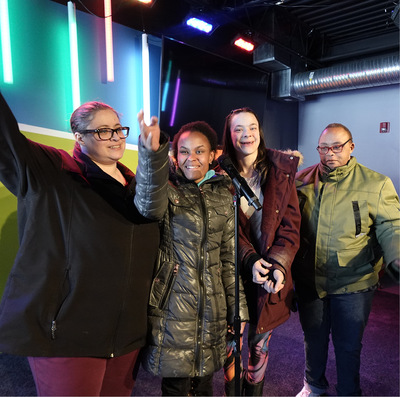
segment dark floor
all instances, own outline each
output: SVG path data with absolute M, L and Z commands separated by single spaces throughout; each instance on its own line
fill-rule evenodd
M 399 305 L 398 286 L 388 285 L 386 289 L 385 287 L 377 292 L 374 299 L 373 309 L 365 332 L 362 355 L 361 382 L 364 396 L 400 396 L 399 381 Z M 293 313 L 290 319 L 284 324 L 275 330 L 270 343 L 270 355 L 263 395 L 268 396 L 294 396 L 302 388 L 304 364 L 302 333 L 297 313 Z M 30 396 L 35 395 L 35 389 L 29 367 L 25 358 L 17 357 L 4 354 L 0 354 L 0 396 Z M 152 376 L 140 369 L 135 387 L 132 396 L 155 396 L 160 395 L 160 379 Z M 333 352 L 331 348 L 327 371 L 327 377 L 331 384 L 329 391 L 330 396 L 335 394 L 335 368 Z M 223 396 L 223 374 L 220 370 L 214 377 L 214 395 Z M 243 355 L 247 353 L 244 348 Z

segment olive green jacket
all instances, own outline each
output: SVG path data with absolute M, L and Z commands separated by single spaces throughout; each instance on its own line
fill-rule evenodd
M 399 198 L 390 178 L 371 170 L 357 162 L 356 158 L 352 157 L 347 165 L 331 170 L 320 163 L 307 168 L 297 173 L 297 189 L 302 216 L 300 249 L 292 268 L 295 281 L 302 286 L 315 287 L 320 298 L 328 294 L 338 294 L 359 291 L 375 285 L 378 281 L 378 274 L 382 266 L 382 258 L 387 264 L 400 257 L 400 213 Z

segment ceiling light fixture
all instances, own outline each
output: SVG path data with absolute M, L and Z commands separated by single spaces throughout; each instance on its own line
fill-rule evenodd
M 233 44 L 236 46 L 248 52 L 252 52 L 254 50 L 255 46 L 254 42 L 247 38 L 243 36 L 238 36 L 234 39 Z
M 189 17 L 186 21 L 186 25 L 187 25 L 208 34 L 213 31 L 213 27 L 214 28 L 212 24 L 206 21 L 196 17 Z

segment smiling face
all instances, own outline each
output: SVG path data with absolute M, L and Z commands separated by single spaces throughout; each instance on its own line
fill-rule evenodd
M 201 181 L 205 176 L 209 169 L 209 165 L 214 159 L 215 152 L 211 150 L 211 146 L 209 141 L 205 135 L 197 131 L 190 132 L 189 130 L 180 135 L 177 146 L 177 160 L 179 168 L 181 169 L 187 179 L 191 180 L 197 183 Z
M 243 112 L 236 114 L 232 117 L 230 125 L 230 131 L 232 143 L 239 160 L 249 156 L 256 158 L 258 153 L 258 148 L 260 144 L 260 134 L 258 121 L 254 114 L 247 112 Z
M 96 140 L 96 139 L 93 133 L 83 133 L 75 132 L 75 138 L 81 146 L 82 152 L 89 156 L 96 164 L 105 165 L 111 165 L 121 159 L 124 153 L 126 145 L 125 139 L 120 139 L 115 132 L 111 140 L 102 141 Z M 120 121 L 116 113 L 109 109 L 95 111 L 93 118 L 86 128 L 88 130 L 103 128 L 111 128 L 113 129 L 121 127 Z
M 327 166 L 332 170 L 338 167 L 346 165 L 350 159 L 350 158 L 355 146 L 351 140 L 349 141 L 350 136 L 348 132 L 344 129 L 340 127 L 335 127 L 333 128 L 328 128 L 323 131 L 319 139 L 318 146 L 322 147 L 326 147 L 339 146 L 348 141 L 345 145 L 340 153 L 335 153 L 330 149 L 327 154 L 320 154 L 321 163 Z

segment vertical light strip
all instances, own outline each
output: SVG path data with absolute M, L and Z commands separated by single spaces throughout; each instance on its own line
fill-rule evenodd
M 172 60 L 169 60 L 168 64 L 168 68 L 164 86 L 163 95 L 162 100 L 161 111 L 164 112 L 166 108 L 166 105 L 168 94 L 170 83 L 170 79 L 172 64 Z
M 2 54 L 3 66 L 3 79 L 5 83 L 9 84 L 13 84 L 13 73 L 12 66 L 11 47 L 9 21 L 8 4 L 8 0 L 0 0 L 0 17 L 1 39 Z
M 144 118 L 146 123 L 150 123 L 150 89 L 149 66 L 149 55 L 148 42 L 148 38 L 147 34 L 143 33 L 142 36 L 142 63 L 143 97 L 143 104 Z
M 179 69 L 176 82 L 175 87 L 174 99 L 173 104 L 169 126 L 171 127 L 174 126 L 176 113 L 178 99 L 179 95 L 181 79 L 180 78 L 180 71 Z
M 73 108 L 76 109 L 80 104 L 80 95 L 79 74 L 78 51 L 77 35 L 76 16 L 76 10 L 75 5 L 72 1 L 68 1 L 68 14 L 69 32 L 70 52 L 71 72 L 72 88 Z
M 114 82 L 114 73 L 113 50 L 113 45 L 112 22 L 112 13 L 111 0 L 104 0 L 105 24 L 105 31 L 106 53 L 107 77 L 107 82 Z

